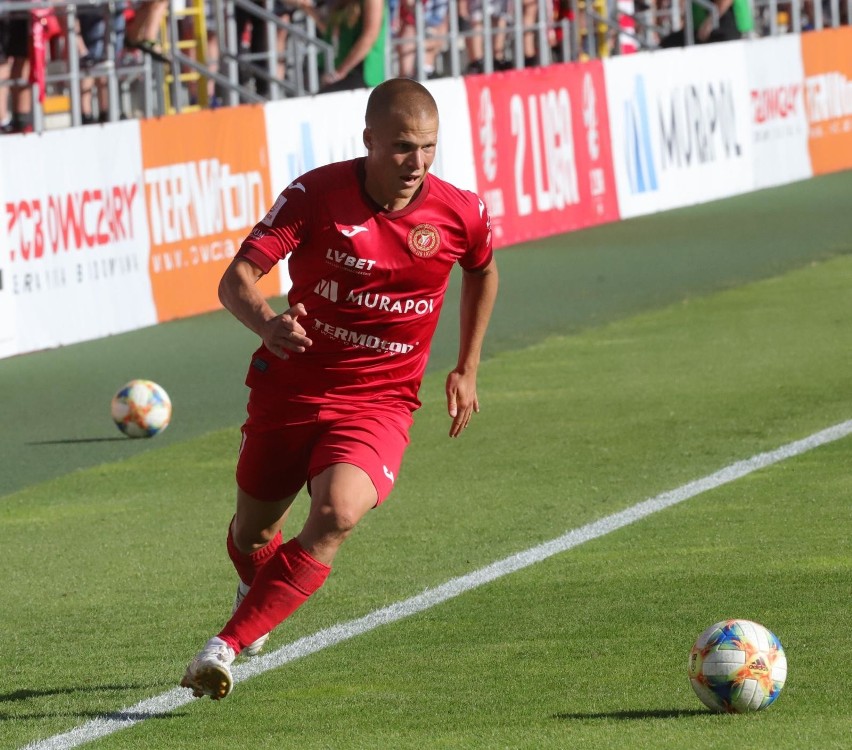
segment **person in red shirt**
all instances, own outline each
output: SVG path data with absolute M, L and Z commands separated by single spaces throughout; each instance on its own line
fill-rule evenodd
M 232 618 L 190 663 L 180 685 L 217 700 L 230 694 L 233 684 L 230 666 L 238 653 L 256 654 L 274 629 L 324 583 L 339 547 L 363 516 L 386 499 L 399 472 L 432 340 L 453 265 L 463 268 L 459 360 L 445 382 L 451 437 L 459 437 L 479 408 L 476 387 L 477 368 L 498 285 L 488 214 L 481 199 L 430 174 L 438 137 L 438 108 L 426 87 L 405 77 L 380 83 L 368 98 L 363 136 L 367 157 L 327 165 L 306 173 L 287 187 L 246 239 L 220 281 L 219 295 L 224 306 L 262 340 L 248 367 L 249 400 L 237 467 L 237 506 L 228 531 L 227 550 L 240 579 Z M 287 256 L 292 284 L 285 313 L 273 311 L 255 283 Z M 293 500 L 306 483 L 310 494 L 310 514 L 300 532 L 284 544 L 281 530 Z

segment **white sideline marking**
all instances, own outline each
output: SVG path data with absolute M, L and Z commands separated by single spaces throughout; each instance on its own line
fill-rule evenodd
M 300 639 L 263 656 L 238 665 L 233 669 L 234 683 L 240 682 L 387 624 L 395 622 L 435 606 L 468 591 L 602 536 L 705 492 L 736 480 L 756 471 L 852 434 L 852 420 L 839 424 L 773 450 L 730 465 L 714 473 L 648 499 L 626 509 L 568 532 L 557 538 L 505 558 L 473 572 L 450 580 L 444 584 L 351 621 L 339 624 Z M 188 689 L 177 688 L 111 714 L 89 721 L 65 733 L 28 744 L 21 750 L 68 750 L 159 715 L 165 714 L 195 700 Z

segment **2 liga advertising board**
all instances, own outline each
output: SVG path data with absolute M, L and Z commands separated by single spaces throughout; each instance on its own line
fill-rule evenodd
M 485 76 L 470 76 L 466 78 L 474 161 L 476 166 L 478 192 L 488 207 L 492 220 L 495 247 L 503 246 L 618 219 L 618 208 L 611 162 L 607 107 L 602 66 L 599 61 L 580 64 L 562 64 Z

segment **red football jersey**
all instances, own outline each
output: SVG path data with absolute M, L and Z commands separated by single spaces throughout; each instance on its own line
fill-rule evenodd
M 364 158 L 322 166 L 305 174 L 287 187 L 244 242 L 237 256 L 250 260 L 266 273 L 283 257 L 288 256 L 292 287 L 288 295 L 290 306 L 302 302 L 308 315 L 298 320 L 314 343 L 303 353 L 294 353 L 285 361 L 260 346 L 249 370 L 248 385 L 274 381 L 275 387 L 289 398 L 313 403 L 403 400 L 412 411 L 420 406 L 417 395 L 453 265 L 458 262 L 465 270 L 479 270 L 492 260 L 490 220 L 483 203 L 475 194 L 457 188 L 433 175 L 428 174 L 418 195 L 405 208 L 390 213 L 374 202 L 364 190 Z

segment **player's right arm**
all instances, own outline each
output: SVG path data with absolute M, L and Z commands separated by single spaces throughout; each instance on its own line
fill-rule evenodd
M 287 360 L 291 352 L 300 353 L 313 344 L 298 321 L 298 317 L 306 315 L 306 310 L 300 302 L 281 314 L 275 312 L 257 287 L 257 281 L 264 275 L 262 270 L 252 262 L 244 258 L 238 256 L 233 259 L 220 280 L 218 292 L 220 301 L 224 307 L 248 328 L 260 336 L 267 348 L 277 356 Z

